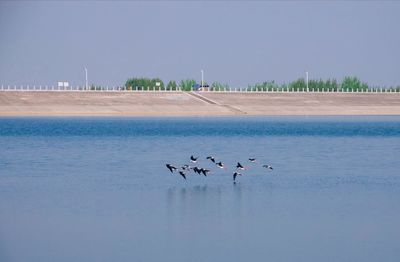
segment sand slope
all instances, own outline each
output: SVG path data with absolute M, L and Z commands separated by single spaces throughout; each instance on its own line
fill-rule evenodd
M 0 116 L 218 116 L 241 115 L 400 115 L 400 93 L 395 93 L 282 93 L 217 93 L 157 92 L 35 92 L 7 91 L 0 93 Z

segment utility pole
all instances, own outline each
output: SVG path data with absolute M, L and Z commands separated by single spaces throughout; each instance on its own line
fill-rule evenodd
M 85 85 L 87 91 L 88 89 L 88 74 L 86 66 L 84 69 L 85 69 L 85 81 L 86 79 Z
M 304 72 L 306 73 L 306 88 L 307 92 L 309 92 L 308 81 L 309 83 L 308 76 L 309 78 L 308 74 L 308 71 Z
M 201 88 L 203 88 L 204 84 L 204 72 L 202 68 L 201 73 Z

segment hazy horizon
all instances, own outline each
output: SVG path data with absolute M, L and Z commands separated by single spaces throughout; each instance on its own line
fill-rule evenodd
M 233 87 L 241 87 L 268 80 L 274 80 L 280 83 L 288 82 L 304 76 L 307 70 L 311 79 L 321 79 L 335 78 L 339 80 L 346 76 L 356 76 L 371 85 L 388 86 L 400 86 L 400 15 L 400 2 L 341 2 L 240 2 L 211 1 L 203 2 L 160 1 L 154 2 L 43 2 L 5 1 L 0 4 L 0 85 L 56 85 L 57 81 L 68 81 L 73 85 L 85 85 L 84 67 L 88 68 L 89 84 L 104 85 L 122 85 L 129 77 L 159 77 L 165 82 L 190 78 L 200 81 L 200 69 L 204 70 L 205 81 L 210 84 L 215 81 L 228 84 Z

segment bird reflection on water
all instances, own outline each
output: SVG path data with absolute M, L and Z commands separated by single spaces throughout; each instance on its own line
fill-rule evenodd
M 220 201 L 222 192 L 223 190 L 221 186 L 196 185 L 197 186 L 185 187 L 181 187 L 175 186 L 167 189 L 167 205 L 168 209 L 173 209 L 177 207 L 183 207 L 189 204 L 193 205 L 196 204 L 201 206 L 207 204 L 210 200 L 214 203 L 218 203 Z M 199 206 L 196 207 L 199 208 Z
M 235 184 L 225 185 L 199 185 L 183 187 L 175 186 L 171 187 L 166 190 L 166 213 L 171 226 L 178 221 L 181 225 L 187 223 L 197 223 L 208 222 L 217 223 L 227 214 L 240 217 L 242 197 L 242 186 L 239 182 Z
M 246 213 L 243 202 L 248 198 L 243 199 L 245 190 L 244 185 L 239 182 L 235 184 L 219 185 L 199 185 L 182 187 L 174 186 L 166 189 L 166 234 L 181 239 L 187 239 L 192 242 L 194 238 L 201 242 L 203 238 L 205 242 L 211 236 L 224 239 L 229 242 L 233 238 L 239 237 L 244 234 L 246 225 Z

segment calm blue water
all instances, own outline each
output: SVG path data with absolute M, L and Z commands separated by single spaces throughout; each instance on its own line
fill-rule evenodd
M 326 118 L 308 117 L 273 117 L 269 118 L 51 118 L 0 118 L 0 261 L 243 261 L 400 261 L 400 117 L 332 117 Z M 188 163 L 191 154 L 200 157 L 198 165 L 215 171 L 206 178 L 192 173 L 185 182 L 179 175 L 169 173 L 164 164 L 182 165 Z M 237 160 L 247 167 L 235 185 L 231 182 Z M 210 154 L 225 162 L 227 170 L 219 170 L 204 158 Z M 265 163 L 275 167 L 271 173 L 260 166 Z M 253 164 L 246 160 L 250 157 L 256 157 L 259 163 Z

